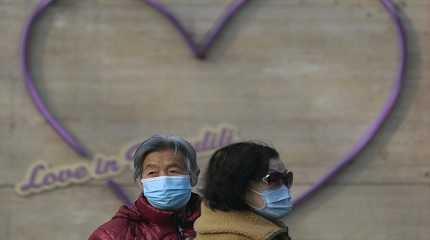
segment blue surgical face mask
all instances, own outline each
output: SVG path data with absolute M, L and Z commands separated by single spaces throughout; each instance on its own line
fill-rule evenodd
M 166 210 L 172 210 L 181 208 L 185 206 L 188 202 L 191 196 L 191 185 L 189 176 L 162 176 L 158 177 L 143 179 L 141 181 L 143 185 L 143 193 L 146 198 L 151 205 L 156 208 Z
M 263 198 L 265 205 L 263 208 L 253 208 L 256 212 L 266 217 L 271 218 L 278 219 L 283 217 L 287 215 L 291 211 L 293 207 L 292 200 L 289 190 L 284 184 L 278 188 L 266 190 L 262 192 L 260 192 L 250 189 L 252 191 L 259 195 Z

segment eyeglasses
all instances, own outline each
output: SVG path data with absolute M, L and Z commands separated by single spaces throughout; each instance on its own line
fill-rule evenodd
M 270 171 L 267 175 L 262 178 L 262 182 L 268 185 L 281 184 L 283 184 L 290 188 L 293 182 L 293 174 L 291 171 L 285 170 L 284 172 L 272 171 Z

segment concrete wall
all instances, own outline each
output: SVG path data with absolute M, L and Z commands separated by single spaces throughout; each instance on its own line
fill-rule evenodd
M 227 29 L 203 62 L 194 59 L 178 34 L 166 20 L 139 0 L 69 1 L 57 2 L 35 26 L 31 56 L 34 75 L 38 86 L 53 113 L 94 153 L 116 155 L 126 143 L 159 132 L 168 132 L 192 138 L 204 127 L 227 123 L 237 128 L 242 139 L 261 139 L 274 143 L 296 176 L 294 191 L 296 196 L 332 167 L 352 146 L 380 111 L 392 85 L 398 58 L 395 29 L 378 1 L 329 0 L 301 1 L 273 0 L 251 1 Z M 428 239 L 430 235 L 430 123 L 429 43 L 430 2 L 422 0 L 397 1 L 407 23 L 410 52 L 407 79 L 399 104 L 387 123 L 373 142 L 346 171 L 286 219 L 294 239 L 312 240 L 361 239 L 391 240 L 402 239 Z M 30 164 L 37 160 L 43 160 L 55 167 L 83 161 L 54 133 L 35 109 L 27 95 L 19 66 L 18 47 L 22 25 L 38 1 L 32 0 L 0 0 L 0 239 L 85 239 L 94 228 L 110 218 L 121 204 L 100 180 L 23 198 L 14 193 L 14 185 L 23 178 Z M 228 1 L 202 0 L 172 0 L 167 2 L 199 38 L 210 27 Z M 131 172 L 127 171 L 117 178 L 135 197 L 139 190 L 131 179 Z M 199 159 L 204 167 L 206 157 Z

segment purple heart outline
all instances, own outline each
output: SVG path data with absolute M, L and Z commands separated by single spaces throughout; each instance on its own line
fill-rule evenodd
M 182 36 L 184 40 L 196 58 L 203 59 L 206 57 L 208 51 L 211 47 L 217 38 L 228 23 L 239 11 L 249 0 L 235 0 L 231 2 L 231 3 L 217 20 L 213 27 L 206 33 L 201 43 L 196 42 L 194 38 L 192 37 L 192 33 L 186 29 L 184 25 L 167 6 L 162 3 L 158 0 L 145 0 L 146 3 L 161 14 L 168 19 L 171 23 Z
M 294 205 L 296 206 L 308 199 L 355 159 L 360 152 L 366 147 L 375 136 L 392 111 L 400 95 L 401 89 L 405 80 L 406 67 L 408 51 L 406 30 L 403 22 L 398 10 L 391 0 L 379 0 L 389 15 L 396 28 L 396 32 L 398 37 L 399 59 L 395 81 L 381 111 L 359 140 L 345 156 L 330 170 L 316 181 L 313 185 L 294 200 Z M 24 78 L 27 91 L 30 96 L 33 103 L 38 111 L 62 139 L 67 144 L 80 156 L 84 158 L 91 159 L 91 154 L 49 111 L 36 86 L 31 71 L 29 56 L 30 43 L 32 28 L 35 24 L 37 20 L 55 0 L 41 0 L 25 23 L 20 45 L 20 50 L 21 70 Z M 221 17 L 217 21 L 211 30 L 207 32 L 203 40 L 200 44 L 195 41 L 191 34 L 169 8 L 157 0 L 144 0 L 148 5 L 166 17 L 182 36 L 195 57 L 201 59 L 205 58 L 208 50 L 228 23 L 249 0 L 233 0 Z M 131 204 L 131 201 L 122 187 L 112 179 L 107 179 L 106 184 L 124 204 Z

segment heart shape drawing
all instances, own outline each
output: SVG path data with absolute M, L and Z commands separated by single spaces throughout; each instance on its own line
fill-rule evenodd
M 387 12 L 396 27 L 400 57 L 396 78 L 392 86 L 391 91 L 381 111 L 359 140 L 345 156 L 337 162 L 335 166 L 317 180 L 313 185 L 293 201 L 295 206 L 307 199 L 354 160 L 358 155 L 374 137 L 392 111 L 399 97 L 405 77 L 407 56 L 408 51 L 407 46 L 406 31 L 399 12 L 391 0 L 379 0 Z M 36 21 L 55 0 L 40 0 L 35 9 L 28 19 L 25 25 L 20 45 L 21 55 L 21 69 L 25 82 L 27 90 L 35 106 L 40 113 L 49 124 L 56 132 L 76 153 L 82 157 L 92 159 L 90 152 L 83 146 L 79 142 L 50 112 L 43 101 L 34 81 L 31 71 L 29 60 L 29 50 L 31 31 Z M 182 36 L 194 56 L 199 59 L 204 59 L 207 55 L 208 51 L 227 24 L 249 0 L 233 0 L 215 24 L 212 29 L 208 32 L 200 43 L 194 40 L 191 33 L 187 30 L 183 23 L 176 17 L 170 9 L 158 0 L 145 0 L 145 2 L 155 10 L 167 18 L 176 29 Z M 118 198 L 126 204 L 131 204 L 130 199 L 122 187 L 112 179 L 106 181 L 107 186 L 111 188 Z

